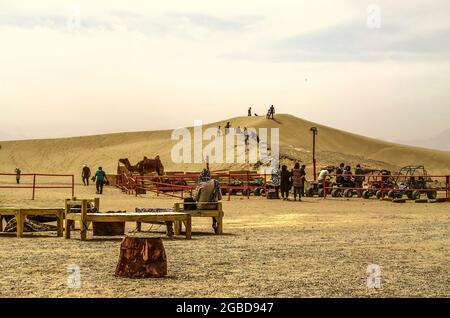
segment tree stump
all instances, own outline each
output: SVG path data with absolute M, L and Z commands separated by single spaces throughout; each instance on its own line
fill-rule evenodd
M 125 236 L 121 243 L 119 260 L 114 274 L 117 276 L 129 278 L 158 278 L 167 275 L 167 260 L 165 251 L 162 240 L 161 238 L 144 238 Z

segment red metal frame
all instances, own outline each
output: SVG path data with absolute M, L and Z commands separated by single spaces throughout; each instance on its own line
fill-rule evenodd
M 25 189 L 32 189 L 32 200 L 36 199 L 35 198 L 35 189 L 71 189 L 72 198 L 74 195 L 74 175 L 64 174 L 42 174 L 38 173 L 30 174 L 24 174 L 20 174 L 21 177 L 28 176 L 33 176 L 33 181 L 31 186 L 17 185 L 11 185 L 13 186 L 5 185 L 0 185 L 0 188 Z M 36 176 L 51 177 L 71 177 L 71 182 L 70 186 L 63 186 L 65 185 L 59 186 L 37 185 L 36 182 Z M 0 176 L 16 176 L 16 174 L 12 173 L 0 173 Z
M 197 187 L 198 179 L 198 174 L 179 174 L 159 176 L 128 176 L 124 174 L 118 175 L 117 187 L 128 193 L 135 193 L 136 196 L 139 191 L 139 189 L 153 192 L 170 196 L 183 198 L 185 192 L 189 192 L 192 196 L 193 190 Z M 212 178 L 218 180 L 221 184 L 221 189 L 225 189 L 228 190 L 228 200 L 231 200 L 231 190 L 247 190 L 247 198 L 249 198 L 251 189 L 263 187 L 266 192 L 267 190 L 267 174 L 249 173 L 251 172 L 239 173 L 225 173 L 218 172 L 210 174 Z M 251 185 L 249 184 L 254 177 L 259 177 L 264 179 L 264 185 L 262 186 Z M 235 186 L 231 185 L 232 179 L 238 179 L 244 182 L 242 186 Z M 178 185 L 170 182 L 171 181 L 186 181 L 187 185 Z M 228 184 L 224 184 L 224 179 L 228 180 Z M 169 182 L 162 182 L 161 179 L 168 180 Z M 159 178 L 160 181 L 155 181 Z M 179 191 L 179 194 L 174 193 Z M 173 193 L 167 193 L 171 191 Z
M 412 191 L 429 192 L 433 191 L 440 192 L 445 192 L 445 197 L 448 202 L 450 202 L 450 176 L 444 175 L 427 175 L 427 178 L 445 178 L 445 183 L 446 183 L 445 187 L 440 187 L 424 189 L 416 188 L 401 189 L 397 188 L 383 188 L 385 187 L 373 189 L 374 190 L 386 192 L 393 190 L 396 191 L 400 190 L 401 191 Z M 373 178 L 372 182 L 382 181 L 382 178 L 392 178 L 396 179 L 405 177 L 405 175 L 381 175 L 383 174 L 377 175 L 357 175 L 353 174 L 349 175 L 345 174 L 338 175 L 340 176 L 363 177 L 369 177 Z M 362 187 L 339 187 L 339 189 L 344 190 L 348 189 L 355 190 L 368 190 L 368 188 Z M 333 188 L 333 186 L 326 186 L 326 179 L 323 183 L 324 193 L 324 199 L 327 195 L 327 188 Z M 336 174 L 330 174 L 330 179 L 337 176 Z M 380 180 L 377 179 L 380 178 Z

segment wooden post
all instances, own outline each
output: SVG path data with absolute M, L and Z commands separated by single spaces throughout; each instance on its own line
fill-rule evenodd
M 94 206 L 98 214 L 100 211 L 100 198 L 94 198 Z
M 3 232 L 3 217 L 4 216 L 0 215 L 0 232 Z
M 36 178 L 36 174 L 34 174 L 33 177 L 33 185 L 32 200 L 36 199 L 35 198 L 35 188 Z
M 65 237 L 66 239 L 70 239 L 70 228 L 72 223 L 71 220 L 69 220 L 68 221 L 67 216 L 70 212 L 70 209 L 68 205 L 68 201 L 71 199 L 66 199 L 65 202 Z
M 186 237 L 186 239 L 191 239 L 192 235 L 192 220 L 191 215 L 188 215 L 185 225 Z M 181 223 L 180 221 L 179 223 Z
M 84 241 L 87 239 L 87 222 L 86 218 L 87 214 L 87 200 L 83 199 L 85 200 L 82 200 L 81 211 L 81 217 L 80 232 L 81 240 Z
M 72 198 L 74 195 L 74 175 L 70 176 L 72 177 Z
M 218 220 L 218 234 L 223 234 L 223 217 L 222 202 L 218 202 L 218 204 L 219 216 L 217 222 Z
M 20 208 L 16 213 L 16 233 L 18 238 L 23 236 L 24 222 L 24 218 L 22 214 Z
M 57 235 L 58 237 L 62 237 L 63 235 L 63 227 L 64 211 L 63 213 L 62 211 L 57 213 Z

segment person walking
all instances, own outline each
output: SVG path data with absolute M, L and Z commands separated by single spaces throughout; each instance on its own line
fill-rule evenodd
M 296 201 L 297 195 L 298 193 L 299 201 L 301 201 L 302 193 L 302 189 L 301 191 L 302 185 L 302 181 L 303 177 L 301 173 L 300 165 L 297 161 L 294 166 L 291 173 L 292 177 L 293 188 L 294 192 L 294 201 Z
M 95 180 L 96 184 L 97 195 L 98 194 L 102 194 L 103 192 L 103 187 L 106 182 L 107 182 L 107 178 L 106 174 L 103 170 L 102 167 L 99 167 L 95 174 L 93 178 Z
M 229 132 L 229 130 L 231 126 L 230 122 L 227 122 L 226 126 L 225 127 L 225 134 L 226 136 Z
M 217 131 L 217 136 L 221 136 L 222 135 L 221 131 L 221 127 L 219 124 Z
M 243 133 L 244 135 L 245 141 L 245 145 L 248 145 L 249 138 L 249 134 L 247 128 L 248 127 L 244 127 Z
M 21 172 L 22 171 L 18 168 L 15 169 L 16 177 L 16 183 L 19 184 L 20 184 Z
M 305 186 L 306 176 L 306 166 L 304 165 L 302 165 L 300 171 L 301 177 L 302 175 L 301 184 L 301 194 L 304 198 L 305 194 L 305 188 L 304 184 Z
M 252 115 L 252 107 L 249 107 L 248 112 L 248 116 L 251 117 Z
M 355 170 L 355 178 L 354 176 L 355 187 L 358 188 L 357 191 L 357 196 L 361 198 L 362 192 L 363 183 L 365 179 L 364 175 L 364 171 L 359 163 L 358 165 L 357 163 Z
M 289 172 L 286 165 L 283 165 L 281 171 L 281 193 L 283 200 L 288 200 L 290 188 L 292 187 L 292 177 L 291 172 Z
M 280 165 L 277 166 L 279 167 L 276 167 L 272 168 L 272 186 L 274 187 L 276 194 L 276 198 L 279 199 L 279 192 L 281 181 L 281 176 Z
M 271 111 L 269 111 L 270 113 L 271 119 L 275 119 L 274 118 L 275 109 L 273 105 L 272 104 L 269 110 Z
M 91 175 L 91 172 L 89 167 L 85 164 L 84 163 L 82 170 L 82 179 L 84 186 L 89 186 L 89 179 Z

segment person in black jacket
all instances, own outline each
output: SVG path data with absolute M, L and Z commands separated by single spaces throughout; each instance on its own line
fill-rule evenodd
M 281 175 L 281 192 L 283 200 L 288 200 L 289 194 L 289 192 L 292 186 L 292 175 L 290 171 L 289 172 L 286 165 L 284 165 L 282 166 Z

